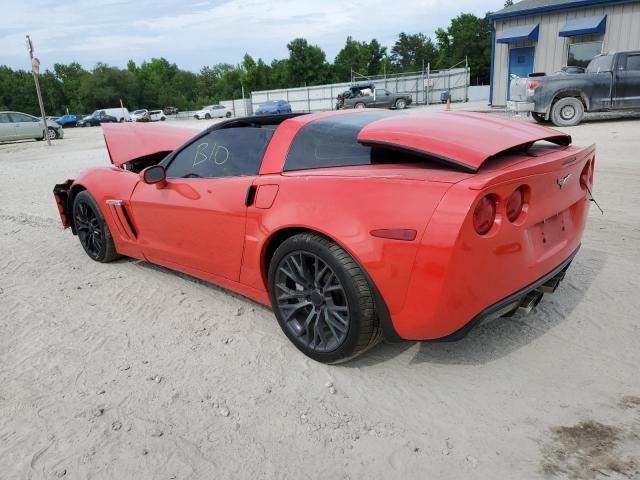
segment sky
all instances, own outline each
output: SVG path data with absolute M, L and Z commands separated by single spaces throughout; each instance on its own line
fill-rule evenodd
M 446 28 L 452 18 L 463 12 L 482 16 L 488 11 L 495 11 L 503 8 L 504 0 L 313 0 L 35 0 L 0 0 L 3 20 L 0 25 L 0 64 L 16 69 L 30 69 L 30 63 L 24 37 L 29 33 L 42 69 L 50 68 L 56 63 L 79 62 L 84 68 L 92 68 L 98 61 L 123 68 L 130 58 L 137 63 L 156 57 L 164 57 L 181 68 L 197 72 L 204 66 L 224 62 L 238 64 L 245 53 L 267 61 L 288 56 L 287 42 L 300 36 L 321 47 L 332 62 L 350 34 L 355 40 L 366 41 L 375 38 L 390 49 L 400 32 L 413 33 L 421 32 L 430 37 L 438 27 Z

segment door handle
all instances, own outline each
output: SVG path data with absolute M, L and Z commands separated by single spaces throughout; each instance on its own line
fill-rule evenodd
M 247 207 L 251 206 L 254 202 L 257 189 L 255 185 L 251 185 L 248 189 L 246 194 L 245 201 L 245 206 Z

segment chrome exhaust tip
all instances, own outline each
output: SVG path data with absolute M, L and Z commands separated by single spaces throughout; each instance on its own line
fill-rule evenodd
M 526 314 L 530 313 L 532 309 L 536 307 L 541 300 L 543 296 L 543 292 L 537 291 L 532 291 L 527 294 L 521 302 L 518 308 L 518 313 L 526 315 Z

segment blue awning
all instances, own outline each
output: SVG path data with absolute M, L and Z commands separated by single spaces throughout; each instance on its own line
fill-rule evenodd
M 532 24 L 530 25 L 513 27 L 506 29 L 499 33 L 496 41 L 499 43 L 507 43 L 523 41 L 538 41 L 539 24 Z
M 559 36 L 564 37 L 600 33 L 605 33 L 606 25 L 606 15 L 598 16 L 572 19 L 567 21 L 563 28 L 559 31 Z

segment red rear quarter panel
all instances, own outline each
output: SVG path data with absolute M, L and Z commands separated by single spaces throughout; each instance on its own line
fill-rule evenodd
M 416 230 L 419 238 L 438 203 L 451 184 L 442 182 L 429 182 L 419 175 L 399 177 L 400 171 L 382 173 L 370 167 L 367 174 L 365 170 L 347 172 L 340 169 L 327 169 L 299 172 L 283 175 L 266 175 L 259 178 L 257 184 L 278 185 L 278 192 L 271 208 L 265 209 L 250 207 L 247 216 L 246 244 L 241 281 L 257 288 L 266 288 L 266 273 L 264 269 L 264 255 L 270 238 L 277 232 L 286 228 L 305 228 L 317 231 L 336 241 L 364 267 L 382 294 L 391 312 L 398 312 L 402 307 L 418 246 L 418 241 L 403 241 L 372 237 L 370 230 L 395 228 Z

